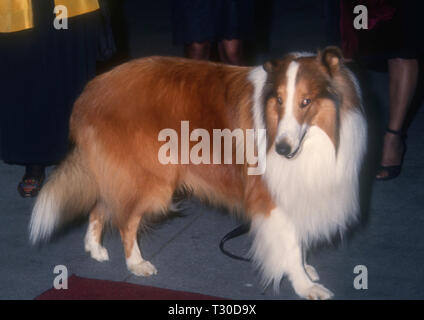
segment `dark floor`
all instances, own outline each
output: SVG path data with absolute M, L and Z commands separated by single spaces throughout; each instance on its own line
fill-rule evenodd
M 249 263 L 236 261 L 225 256 L 219 251 L 218 244 L 223 235 L 237 225 L 236 221 L 223 213 L 192 202 L 182 217 L 176 217 L 154 227 L 149 233 L 139 235 L 144 255 L 158 268 L 158 274 L 150 278 L 138 278 L 127 271 L 119 235 L 114 231 L 107 233 L 104 240 L 111 261 L 100 263 L 93 260 L 84 252 L 83 239 L 86 227 L 85 223 L 76 226 L 42 247 L 31 247 L 28 242 L 28 226 L 33 200 L 20 198 L 15 188 L 23 173 L 22 167 L 0 164 L 0 299 L 31 299 L 52 286 L 55 275 L 53 271 L 55 265 L 65 265 L 69 271 L 83 277 L 116 280 L 237 299 L 297 299 L 287 280 L 283 280 L 280 293 L 276 295 L 269 289 L 264 292 L 259 285 L 257 276 Z M 424 221 L 424 138 L 424 108 L 420 110 L 409 131 L 408 148 L 402 174 L 397 180 L 375 183 L 368 177 L 375 164 L 375 156 L 379 151 L 380 129 L 385 118 L 388 101 L 387 74 L 362 70 L 362 85 L 370 121 L 371 144 L 362 186 L 364 212 L 362 222 L 341 243 L 321 247 L 311 252 L 310 263 L 315 266 L 321 277 L 321 282 L 334 292 L 337 299 L 424 299 L 424 243 L 423 239 Z M 317 1 L 296 1 L 297 5 L 289 8 L 278 1 L 273 11 L 279 13 L 271 19 L 269 52 L 258 52 L 255 62 L 260 63 L 269 56 L 277 56 L 291 50 L 313 50 L 321 45 L 323 30 L 323 18 Z M 180 55 L 181 47 L 171 47 L 170 12 L 165 0 L 150 1 L 149 7 L 141 7 L 137 1 L 127 1 L 126 10 L 128 17 L 130 52 L 133 57 L 156 54 L 165 55 Z M 368 270 L 368 290 L 356 290 L 353 285 L 355 275 L 352 271 L 356 265 L 365 265 Z M 240 237 L 227 245 L 235 252 L 246 252 L 250 239 Z M 302 4 L 314 2 L 314 6 L 307 10 L 300 11 Z

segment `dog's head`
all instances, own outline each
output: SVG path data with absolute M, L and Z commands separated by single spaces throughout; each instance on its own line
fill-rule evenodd
M 334 88 L 334 80 L 340 73 L 343 66 L 343 58 L 340 50 L 336 47 L 328 47 L 316 55 L 295 53 L 287 55 L 284 59 L 265 62 L 263 67 L 267 73 L 267 80 L 263 92 L 265 121 L 268 129 L 269 147 L 275 148 L 277 153 L 289 159 L 294 158 L 299 152 L 310 127 L 317 126 L 325 132 L 333 143 L 337 151 L 339 140 L 338 136 L 340 96 Z

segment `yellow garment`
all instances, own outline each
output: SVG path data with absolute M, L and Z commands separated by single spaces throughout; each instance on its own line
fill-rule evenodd
M 31 28 L 33 27 L 32 0 L 0 0 L 0 32 L 4 33 L 7 32 L 13 32 Z
M 32 0 L 0 0 L 0 32 L 13 32 L 33 28 L 33 23 Z M 55 0 L 55 5 L 63 5 L 67 8 L 68 18 L 94 11 L 99 9 L 99 5 L 98 0 Z
M 99 5 L 98 0 L 55 0 L 55 5 L 63 5 L 68 8 L 67 9 L 68 13 L 68 18 L 76 16 L 97 10 L 98 8 L 99 10 Z

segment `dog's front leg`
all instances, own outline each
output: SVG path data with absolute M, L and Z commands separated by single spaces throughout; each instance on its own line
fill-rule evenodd
M 315 268 L 307 263 L 307 251 L 304 246 L 302 246 L 303 252 L 303 265 L 306 272 L 311 280 L 315 282 L 315 281 L 319 281 L 319 276 Z
M 301 297 L 309 299 L 330 299 L 333 295 L 330 291 L 320 284 L 311 281 L 304 269 L 303 262 L 301 245 L 294 225 L 288 216 L 280 208 L 275 208 L 267 215 L 257 215 L 253 217 L 251 229 L 254 237 L 252 248 L 252 256 L 254 261 L 262 272 L 265 286 L 273 282 L 276 290 L 279 289 L 280 282 L 283 276 L 287 275 L 291 282 L 296 293 Z

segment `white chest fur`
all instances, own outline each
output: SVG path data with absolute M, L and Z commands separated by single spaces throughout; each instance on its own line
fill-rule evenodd
M 366 123 L 361 113 L 352 111 L 342 117 L 339 149 L 336 156 L 334 146 L 326 134 L 319 127 L 311 127 L 306 135 L 301 149 L 296 157 L 292 159 L 287 159 L 276 153 L 275 148 L 271 148 L 267 156 L 267 164 L 264 178 L 274 199 L 279 207 L 294 223 L 299 240 L 306 244 L 318 239 L 329 239 L 335 232 L 343 230 L 349 222 L 355 219 L 359 211 L 358 186 L 359 172 L 365 149 L 366 141 Z

